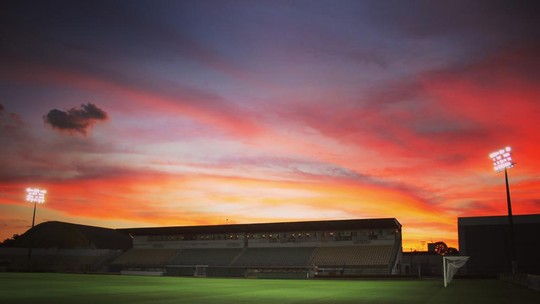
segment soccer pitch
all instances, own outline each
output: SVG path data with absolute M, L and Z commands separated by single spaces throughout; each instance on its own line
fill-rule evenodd
M 442 286 L 442 280 L 276 280 L 163 277 L 151 277 L 108 275 L 62 274 L 40 273 L 0 273 L 0 303 L 90 303 L 94 304 L 111 303 L 203 303 L 254 303 L 258 304 L 275 303 L 386 303 L 450 303 L 454 304 L 479 303 L 540 303 L 540 293 L 497 280 L 454 280 L 447 289 Z

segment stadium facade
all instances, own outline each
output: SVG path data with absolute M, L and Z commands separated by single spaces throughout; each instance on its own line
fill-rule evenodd
M 369 275 L 397 274 L 402 244 L 400 223 L 395 219 L 381 219 L 322 221 L 204 226 L 120 229 L 133 237 L 133 248 L 110 264 L 115 270 L 119 269 L 123 272 L 134 273 L 142 271 L 162 272 L 171 275 L 228 276 L 285 277 L 342 276 Z M 147 255 L 152 255 L 153 259 L 147 259 Z
M 37 225 L 12 242 L 9 247 L 0 247 L 0 271 L 106 272 L 148 275 L 292 278 L 375 276 L 403 275 L 440 276 L 442 256 L 434 252 L 402 252 L 402 226 L 395 218 L 320 221 L 168 227 L 111 229 L 60 222 L 47 222 Z M 458 227 L 460 255 L 470 256 L 470 260 L 459 273 L 467 275 L 493 276 L 511 271 L 508 220 L 507 216 L 458 217 Z M 514 216 L 514 226 L 518 273 L 540 275 L 540 261 L 537 257 L 537 251 L 540 246 L 540 214 Z
M 212 276 L 290 278 L 390 275 L 399 273 L 402 244 L 401 225 L 395 218 L 365 219 L 322 221 L 200 226 L 113 229 L 93 227 L 56 222 L 44 223 L 33 228 L 43 230 L 58 231 L 57 226 L 70 227 L 79 231 L 82 239 L 92 239 L 96 231 L 132 238 L 132 247 L 119 253 L 118 248 L 111 248 L 95 259 L 99 266 L 92 265 L 90 259 L 83 269 L 104 271 L 104 264 L 107 271 L 134 274 L 189 276 Z M 59 251 L 73 250 L 72 255 L 87 255 L 97 249 L 94 243 L 79 241 L 79 248 L 58 248 L 58 242 L 48 242 L 41 240 L 40 249 L 56 255 L 67 253 Z M 44 266 L 37 258 L 33 258 L 34 269 Z M 14 265 L 4 256 L 4 265 L 8 268 Z M 27 235 L 19 241 L 28 245 Z M 50 246 L 57 251 L 52 252 Z

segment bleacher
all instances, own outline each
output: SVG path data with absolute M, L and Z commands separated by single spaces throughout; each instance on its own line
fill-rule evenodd
M 107 270 L 108 263 L 124 251 L 132 246 L 131 238 L 127 235 L 116 230 L 112 229 L 61 222 L 53 221 L 38 224 L 20 237 L 9 247 L 0 247 L 0 254 L 1 268 L 10 271 L 38 271 L 61 272 L 102 272 Z M 30 256 L 28 248 L 32 248 Z
M 52 248 L 48 249 L 38 248 L 32 250 L 31 257 L 29 260 L 28 248 L 0 248 L 0 258 L 3 262 L 3 269 L 11 271 L 29 271 L 66 272 L 93 272 L 106 271 L 106 265 L 114 258 L 121 254 L 121 250 L 93 249 L 62 249 Z
M 320 266 L 385 266 L 389 264 L 393 247 L 392 245 L 386 245 L 384 246 L 355 246 L 333 247 L 320 247 L 316 249 L 312 264 Z
M 0 250 L 1 269 L 25 268 L 31 266 L 38 270 L 53 271 L 97 272 L 102 271 L 127 274 L 152 275 L 200 276 L 271 277 L 292 277 L 339 276 L 373 274 L 388 275 L 396 272 L 401 250 L 401 226 L 396 219 L 357 220 L 298 222 L 259 224 L 242 224 L 206 226 L 170 227 L 121 229 L 116 230 L 57 222 L 43 223 L 36 227 L 28 237 L 23 237 L 21 245 L 25 247 L 32 243 L 36 246 L 31 262 L 26 259 L 27 248 L 19 248 L 15 251 Z M 126 239 L 132 244 L 126 249 Z
M 123 269 L 129 267 L 146 265 L 148 270 L 156 270 L 156 267 L 163 267 L 164 274 L 178 276 L 236 276 L 259 277 L 304 277 L 323 276 L 388 275 L 395 271 L 401 246 L 401 227 L 395 219 L 378 219 L 374 220 L 359 220 L 237 225 L 149 228 L 137 228 L 125 230 L 133 236 L 134 248 L 113 263 L 124 265 Z M 138 251 L 142 253 L 161 252 L 164 257 L 146 255 L 136 259 L 132 256 Z M 153 264 L 144 260 L 152 259 Z
M 232 265 L 249 267 L 256 266 L 302 266 L 304 267 L 310 264 L 310 259 L 315 248 L 311 247 L 300 247 L 298 248 L 247 248 Z
M 56 256 L 49 255 L 44 256 L 34 256 L 33 261 L 32 259 L 33 267 L 31 268 L 42 271 L 67 272 L 87 272 L 93 270 L 96 262 L 99 258 L 99 256 L 82 256 L 54 255 Z
M 113 261 L 110 265 L 120 265 L 128 267 L 162 267 L 166 265 L 177 253 L 179 249 L 142 249 L 132 248 Z
M 178 266 L 193 265 L 225 266 L 228 265 L 241 253 L 242 249 L 216 248 L 218 249 L 184 249 L 179 251 L 168 263 L 168 265 L 176 265 Z

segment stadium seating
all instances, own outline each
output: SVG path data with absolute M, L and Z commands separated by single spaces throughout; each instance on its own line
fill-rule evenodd
M 28 258 L 28 249 L 24 248 L 3 248 L 0 251 L 0 261 L 2 261 L 2 266 L 5 270 L 14 271 L 30 270 L 35 271 L 66 272 L 84 272 L 106 270 L 106 265 L 115 257 L 119 255 L 120 250 L 116 250 L 76 249 L 59 249 L 55 248 L 47 249 L 33 249 L 30 261 Z
M 29 236 L 21 239 L 21 248 L 0 250 L 0 269 L 10 270 L 27 269 L 50 271 L 109 272 L 142 275 L 213 276 L 284 278 L 301 278 L 317 276 L 347 276 L 380 274 L 387 275 L 396 271 L 401 249 L 401 225 L 394 219 L 368 219 L 362 220 L 325 221 L 257 224 L 243 224 L 208 226 L 144 228 L 132 228 L 116 230 L 57 222 L 41 224 L 34 229 L 32 237 L 36 240 L 34 253 L 29 263 L 27 256 Z
M 329 265 L 336 266 L 365 266 L 388 265 L 390 262 L 393 245 L 385 246 L 356 246 L 334 247 L 320 247 L 316 249 L 313 259 L 311 263 L 318 266 L 325 266 Z
M 247 248 L 243 253 L 233 264 L 237 266 L 306 266 L 308 265 L 314 249 L 313 247 L 307 247 L 303 248 Z
M 223 249 L 187 249 L 181 250 L 169 261 L 168 265 L 198 265 L 221 266 L 229 265 L 232 261 L 235 258 L 241 253 L 242 249 L 229 249 L 225 248 Z
M 179 249 L 138 249 L 134 248 L 127 251 L 122 255 L 113 261 L 111 264 L 117 265 L 132 266 L 165 266 L 177 253 Z

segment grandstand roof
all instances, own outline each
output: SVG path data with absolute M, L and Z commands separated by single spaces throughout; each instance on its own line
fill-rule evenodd
M 140 228 L 132 228 L 116 229 L 119 231 L 133 235 L 174 235 L 189 234 L 250 233 L 267 233 L 289 231 L 320 231 L 370 229 L 401 229 L 401 224 L 394 218 L 383 218 L 379 219 L 364 219 L 342 220 L 313 221 L 297 222 L 262 223 L 248 224 L 235 224 L 217 225 L 195 226 L 156 227 Z

